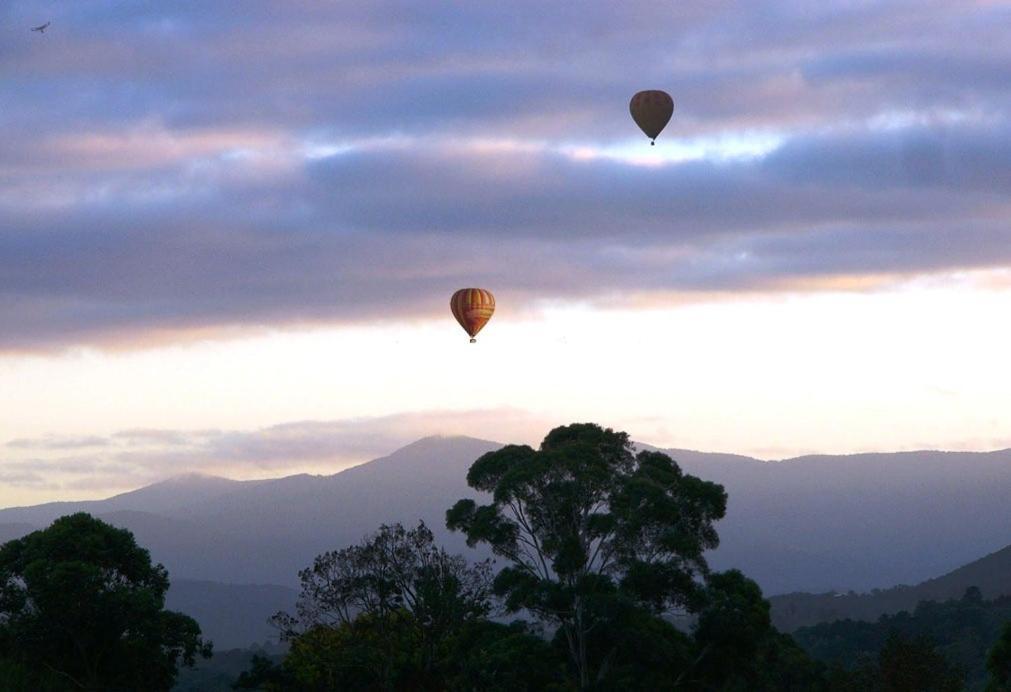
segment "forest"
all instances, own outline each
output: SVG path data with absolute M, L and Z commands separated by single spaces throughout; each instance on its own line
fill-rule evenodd
M 1011 598 L 985 600 L 978 589 L 969 589 L 960 600 L 920 603 L 914 611 L 882 616 L 877 622 L 835 621 L 784 633 L 773 627 L 769 604 L 758 585 L 739 570 L 711 571 L 704 555 L 719 544 L 717 526 L 730 500 L 722 486 L 686 473 L 664 452 L 634 449 L 627 434 L 591 424 L 575 424 L 552 429 L 539 446 L 509 445 L 482 455 L 470 467 L 466 482 L 476 493 L 446 509 L 446 526 L 464 535 L 469 545 L 488 545 L 495 558 L 475 563 L 440 547 L 428 525 L 383 524 L 356 544 L 325 552 L 299 573 L 301 588 L 295 609 L 272 617 L 279 644 L 274 650 L 215 652 L 192 617 L 165 609 L 169 575 L 129 533 L 83 513 L 62 517 L 48 527 L 0 547 L 0 684 L 4 690 L 696 690 L 930 691 L 1011 689 Z

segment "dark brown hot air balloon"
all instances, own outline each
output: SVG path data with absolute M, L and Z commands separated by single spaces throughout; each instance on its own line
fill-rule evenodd
M 669 122 L 673 112 L 673 98 L 665 92 L 660 90 L 645 90 L 637 93 L 632 97 L 629 107 L 633 119 L 643 132 L 652 140 L 650 145 L 655 144 L 655 139 Z
M 495 298 L 488 290 L 477 288 L 466 288 L 456 291 L 453 295 L 450 302 L 451 309 L 454 316 L 471 338 L 470 343 L 476 343 L 475 337 L 491 318 L 495 308 Z

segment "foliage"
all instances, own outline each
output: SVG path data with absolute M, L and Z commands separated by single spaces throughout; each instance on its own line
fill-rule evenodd
M 908 639 L 892 633 L 878 655 L 878 666 L 880 673 L 880 689 L 886 692 L 958 692 L 964 688 L 964 673 L 950 664 L 927 637 L 922 636 Z
M 708 575 L 705 604 L 700 612 L 693 631 L 696 658 L 679 677 L 703 690 L 740 691 L 763 691 L 818 690 L 823 682 L 823 670 L 788 636 L 777 631 L 771 623 L 769 602 L 764 599 L 758 585 L 737 570 Z
M 470 624 L 460 632 L 445 664 L 445 668 L 448 672 L 446 688 L 453 690 L 480 690 L 488 692 L 510 692 L 564 689 L 564 658 L 558 656 L 549 644 L 523 621 L 506 625 L 485 620 Z
M 424 678 L 430 674 L 431 668 L 426 669 L 421 660 L 421 644 L 417 627 L 408 611 L 399 611 L 381 616 L 363 615 L 348 623 L 343 623 L 337 627 L 316 626 L 292 640 L 292 646 L 284 666 L 301 689 L 314 690 L 354 689 L 358 690 L 411 689 L 426 689 Z
M 695 654 L 691 637 L 667 621 L 629 602 L 613 600 L 609 612 L 595 616 L 607 626 L 594 628 L 590 633 L 587 646 L 589 659 L 600 662 L 593 690 L 668 690 L 689 666 Z M 571 662 L 564 634 L 560 631 L 556 634 L 555 645 L 561 659 Z
M 32 669 L 20 663 L 9 660 L 0 660 L 0 692 L 62 692 L 69 688 L 69 682 L 64 678 L 51 671 Z
M 252 657 L 248 670 L 242 671 L 238 678 L 231 687 L 236 690 L 260 690 L 264 692 L 281 692 L 294 689 L 298 686 L 294 677 L 287 668 L 270 659 L 269 657 L 257 654 Z
M 627 434 L 587 423 L 554 428 L 544 439 L 539 450 L 513 444 L 480 457 L 472 466 L 466 479 L 472 488 L 492 494 L 491 504 L 480 506 L 472 500 L 461 500 L 447 512 L 447 527 L 465 532 L 469 545 L 485 542 L 511 563 L 497 575 L 493 586 L 511 612 L 526 610 L 561 631 L 580 688 L 603 682 L 609 651 L 600 658 L 589 656 L 595 630 L 608 626 L 606 614 L 618 604 L 631 604 L 656 615 L 676 608 L 692 610 L 698 607 L 702 591 L 696 579 L 709 571 L 702 553 L 717 546 L 719 538 L 712 524 L 725 514 L 726 495 L 721 486 L 687 475 L 664 453 L 645 451 L 634 454 Z
M 302 587 L 295 616 L 279 612 L 273 620 L 293 646 L 285 664 L 300 683 L 309 686 L 338 684 L 366 689 L 393 689 L 407 677 L 418 681 L 434 676 L 447 648 L 462 627 L 490 613 L 490 564 L 469 565 L 463 557 L 451 555 L 435 544 L 432 532 L 421 522 L 415 529 L 407 530 L 402 525 L 382 526 L 378 533 L 364 540 L 361 544 L 318 556 L 312 566 L 300 572 Z
M 694 632 L 696 641 L 704 653 L 702 667 L 713 672 L 720 671 L 727 673 L 735 667 L 730 664 L 745 660 L 754 660 L 759 646 L 771 628 L 771 621 L 768 602 L 762 598 L 761 591 L 757 584 L 735 569 L 724 573 L 712 574 L 708 581 L 707 604 L 698 619 Z M 744 671 L 734 670 L 739 676 Z
M 383 525 L 378 532 L 357 545 L 319 555 L 312 566 L 299 572 L 301 591 L 297 604 L 297 617 L 278 612 L 273 621 L 288 638 L 312 627 L 350 624 L 361 614 L 379 617 L 404 609 L 413 615 L 429 637 L 435 637 L 456 622 L 487 614 L 491 608 L 489 598 L 490 568 L 487 562 L 470 566 L 463 557 L 451 555 L 434 543 L 434 535 L 421 521 L 415 529 L 407 530 L 401 524 Z
M 209 656 L 211 647 L 201 639 L 199 625 L 190 617 L 163 609 L 169 583 L 167 571 L 160 565 L 152 565 L 147 551 L 137 546 L 132 534 L 81 513 L 57 519 L 50 527 L 6 544 L 0 549 L 0 657 L 45 678 L 59 678 L 70 688 L 92 690 L 168 690 L 175 679 L 179 664 L 193 665 L 197 656 Z
M 989 652 L 986 663 L 990 678 L 988 692 L 1011 692 L 1011 620 L 1004 624 L 1000 637 Z
M 471 545 L 484 541 L 509 562 L 490 584 L 508 611 L 530 613 L 552 636 L 550 641 L 524 623 L 492 623 L 488 563 L 474 567 L 438 548 L 424 524 L 411 531 L 388 525 L 359 545 L 322 555 L 301 576 L 303 587 L 296 616 L 280 614 L 276 619 L 292 646 L 281 666 L 258 659 L 236 686 L 242 689 L 307 691 L 328 690 L 689 690 L 693 692 L 912 692 L 950 692 L 963 688 L 964 660 L 996 638 L 993 615 L 1004 603 L 986 603 L 975 589 L 959 602 L 920 605 L 914 613 L 882 618 L 881 623 L 836 623 L 801 631 L 804 647 L 772 625 L 769 605 L 757 584 L 738 571 L 711 573 L 702 554 L 719 542 L 713 524 L 726 512 L 723 488 L 682 473 L 670 457 L 656 452 L 633 453 L 626 435 L 592 425 L 572 425 L 551 431 L 538 450 L 513 445 L 480 457 L 469 470 L 468 484 L 492 496 L 486 505 L 463 499 L 447 512 L 447 526 L 464 532 Z M 667 619 L 680 611 L 696 615 L 690 633 L 677 628 Z
M 913 611 L 882 616 L 877 622 L 859 622 L 843 620 L 800 629 L 793 634 L 799 644 L 816 659 L 853 670 L 856 662 L 874 661 L 894 633 L 905 640 L 929 641 L 952 667 L 963 672 L 966 687 L 976 690 L 984 688 L 987 672 L 987 653 L 1000 636 L 1002 627 L 1011 617 L 1011 598 L 1001 597 L 988 601 L 983 599 L 978 589 L 968 589 L 964 597 L 943 602 L 922 601 Z
M 921 636 L 911 638 L 893 631 L 887 637 L 880 651 L 875 656 L 863 655 L 848 669 L 834 663 L 827 676 L 827 692 L 959 692 L 965 689 L 964 671 L 948 661 L 929 638 Z

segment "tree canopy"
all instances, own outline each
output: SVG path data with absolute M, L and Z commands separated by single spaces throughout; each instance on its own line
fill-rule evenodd
M 694 610 L 702 604 L 703 587 L 698 579 L 709 572 L 703 553 L 719 544 L 713 523 L 724 516 L 727 497 L 721 486 L 684 473 L 668 455 L 653 451 L 635 452 L 627 434 L 591 424 L 575 424 L 550 430 L 537 451 L 528 446 L 510 445 L 482 456 L 471 467 L 466 478 L 471 488 L 491 494 L 490 504 L 480 505 L 472 499 L 462 499 L 447 512 L 447 527 L 465 532 L 469 546 L 487 542 L 495 553 L 510 562 L 495 578 L 494 589 L 511 612 L 526 610 L 560 629 L 581 688 L 601 681 L 608 671 L 609 652 L 590 657 L 590 646 L 594 631 L 607 625 L 608 613 L 629 605 L 657 614 L 675 609 Z
M 5 544 L 0 549 L 0 658 L 34 680 L 33 689 L 136 690 L 170 690 L 180 664 L 193 665 L 197 656 L 210 656 L 211 644 L 202 640 L 199 626 L 191 617 L 163 608 L 169 581 L 167 571 L 160 565 L 152 565 L 148 551 L 137 545 L 131 532 L 111 526 L 84 513 L 58 518 L 50 527 Z
M 986 664 L 990 679 L 988 692 L 1011 692 L 1011 621 L 1006 621 L 1002 629 L 999 638 L 988 654 Z
M 667 454 L 634 450 L 626 434 L 588 423 L 552 429 L 538 449 L 514 445 L 481 456 L 471 467 L 466 480 L 484 499 L 461 499 L 447 513 L 447 527 L 464 532 L 470 546 L 486 542 L 506 563 L 493 580 L 488 562 L 472 565 L 438 547 L 427 527 L 385 526 L 360 544 L 323 554 L 301 573 L 302 591 L 296 614 L 276 617 L 292 646 L 281 666 L 259 657 L 238 683 L 242 689 L 301 691 L 349 689 L 376 690 L 689 690 L 693 692 L 951 692 L 963 688 L 967 670 L 982 670 L 982 654 L 967 667 L 959 659 L 979 654 L 965 639 L 992 642 L 996 614 L 976 589 L 954 604 L 921 604 L 914 617 L 906 613 L 874 623 L 840 623 L 799 633 L 808 650 L 772 626 L 769 604 L 758 585 L 739 571 L 711 572 L 703 554 L 719 544 L 714 524 L 725 514 L 727 497 L 721 486 L 685 474 Z M 1006 668 L 1005 648 L 997 647 L 990 659 L 995 680 Z M 533 616 L 535 622 L 497 623 L 490 616 L 504 612 Z M 671 616 L 690 613 L 692 625 Z
M 419 689 L 433 676 L 452 641 L 463 627 L 486 616 L 490 610 L 490 566 L 486 563 L 470 564 L 461 556 L 451 555 L 435 544 L 431 530 L 422 522 L 410 531 L 399 524 L 386 525 L 359 544 L 317 556 L 312 566 L 300 571 L 301 590 L 294 615 L 278 612 L 273 621 L 293 646 L 286 662 L 295 678 L 308 685 L 319 683 L 339 687 L 388 689 L 401 688 L 410 678 Z
M 876 622 L 837 620 L 799 629 L 793 635 L 799 644 L 815 658 L 829 664 L 837 664 L 851 668 L 863 661 L 874 661 L 894 634 L 908 641 L 928 642 L 961 675 L 968 690 L 981 690 L 985 685 L 989 669 L 991 678 L 995 675 L 994 668 L 989 666 L 987 652 L 999 651 L 1001 632 L 1011 617 L 1011 597 L 1006 596 L 985 600 L 977 587 L 970 587 L 961 598 L 940 602 L 922 601 L 912 610 L 881 616 Z

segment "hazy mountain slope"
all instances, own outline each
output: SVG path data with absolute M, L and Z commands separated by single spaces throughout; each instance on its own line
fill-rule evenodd
M 962 597 L 968 587 L 977 586 L 987 600 L 1011 594 L 1011 545 L 939 577 L 925 581 L 914 586 L 901 586 L 865 593 L 826 593 L 820 594 L 794 593 L 771 597 L 773 621 L 780 629 L 791 631 L 800 627 L 841 619 L 848 619 L 873 621 L 882 615 L 912 609 L 922 600 L 942 601 Z
M 242 585 L 180 579 L 173 579 L 165 603 L 168 609 L 182 612 L 196 619 L 200 625 L 204 637 L 213 640 L 216 651 L 248 646 L 254 643 L 276 642 L 278 632 L 267 623 L 267 619 L 279 610 L 293 612 L 297 591 L 286 587 L 274 585 Z
M 670 450 L 686 471 L 725 484 L 730 496 L 728 517 L 718 525 L 723 544 L 710 560 L 715 568 L 738 567 L 757 580 L 768 595 L 796 591 L 858 590 L 921 582 L 1007 545 L 1011 513 L 1011 450 L 984 454 L 927 452 L 799 458 L 775 463 L 738 456 Z M 473 495 L 465 482 L 466 471 L 476 458 L 499 444 L 465 437 L 425 438 L 384 458 L 329 476 L 297 476 L 249 483 L 190 476 L 98 502 L 60 504 L 0 511 L 0 522 L 42 526 L 61 512 L 86 510 L 134 530 L 141 544 L 169 568 L 173 578 L 296 586 L 298 571 L 320 552 L 353 544 L 385 522 L 425 520 L 451 551 L 466 551 L 461 536 L 444 531 L 444 512 L 457 498 Z
M 162 563 L 168 568 L 171 579 L 184 578 L 204 579 L 228 583 L 272 583 L 269 579 L 257 578 L 263 571 L 263 565 L 272 562 L 274 547 L 254 534 L 231 535 L 200 521 L 133 511 L 97 513 L 97 517 L 113 525 L 131 530 L 139 544 L 150 551 L 153 561 Z
M 385 457 L 331 476 L 298 475 L 266 482 L 239 485 L 221 496 L 192 502 L 165 514 L 175 527 L 158 536 L 150 516 L 144 517 L 138 537 L 173 573 L 186 578 L 230 582 L 270 583 L 295 586 L 298 571 L 323 551 L 344 547 L 377 530 L 381 523 L 426 521 L 450 550 L 468 551 L 461 536 L 444 530 L 444 513 L 458 498 L 474 495 L 466 485 L 466 471 L 478 456 L 501 445 L 471 438 L 430 438 L 423 439 Z M 117 519 L 120 524 L 132 527 L 141 517 Z
M 0 524 L 0 544 L 4 543 L 11 540 L 19 538 L 37 529 L 39 527 L 25 523 L 9 523 L 7 524 Z
M 921 452 L 802 457 L 778 462 L 763 462 L 742 457 L 668 450 L 687 471 L 724 484 L 730 496 L 727 518 L 719 525 L 722 544 L 712 561 L 719 569 L 737 565 L 760 582 L 767 593 L 806 590 L 860 590 L 916 582 L 949 570 L 1007 545 L 1011 513 L 1011 450 L 983 453 Z
M 383 458 L 328 476 L 299 475 L 265 481 L 238 482 L 209 476 L 187 475 L 100 501 L 58 503 L 0 510 L 0 520 L 14 538 L 51 522 L 56 517 L 83 510 L 134 532 L 139 543 L 151 551 L 153 559 L 166 565 L 172 577 L 214 581 L 297 585 L 297 571 L 310 563 L 316 554 L 356 542 L 385 522 L 414 523 L 423 518 L 453 550 L 468 551 L 461 537 L 444 530 L 444 512 L 460 497 L 474 495 L 466 485 L 466 470 L 477 457 L 500 444 L 469 438 L 430 438 L 422 439 Z
M 239 481 L 202 474 L 186 474 L 102 500 L 70 502 L 58 502 L 26 507 L 15 507 L 0 510 L 0 523 L 23 523 L 39 527 L 48 525 L 58 517 L 79 512 L 97 513 L 131 510 L 159 513 L 170 512 L 190 503 L 211 501 L 235 488 L 256 485 L 262 481 Z

